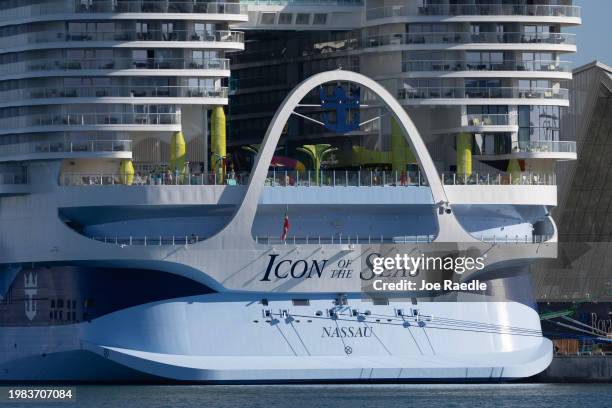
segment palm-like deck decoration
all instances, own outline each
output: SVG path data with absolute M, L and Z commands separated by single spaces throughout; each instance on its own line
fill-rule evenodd
M 255 156 L 257 156 L 261 147 L 261 144 L 250 144 L 242 146 L 241 147 L 242 149 L 254 155 Z M 275 151 L 281 150 L 283 146 L 276 146 Z
M 315 145 L 303 145 L 302 147 L 298 147 L 297 150 L 302 152 L 308 155 L 313 163 L 313 165 L 315 172 L 315 180 L 316 184 L 319 184 L 319 178 L 322 160 L 330 153 L 339 149 L 328 144 L 317 144 Z

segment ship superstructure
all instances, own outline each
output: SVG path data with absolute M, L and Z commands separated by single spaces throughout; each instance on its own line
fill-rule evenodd
M 246 171 L 224 150 L 220 106 L 227 104 L 225 51 L 243 48 L 242 36 L 228 25 L 264 18 L 259 5 L 192 1 L 89 1 L 5 3 L 3 49 L 0 83 L 12 87 L 4 103 L 0 197 L 0 380 L 168 380 L 213 382 L 431 380 L 501 380 L 529 376 L 544 370 L 552 357 L 551 342 L 543 338 L 530 290 L 528 266 L 532 259 L 555 257 L 557 232 L 549 210 L 558 204 L 554 161 L 575 159 L 575 150 L 509 151 L 471 166 L 476 135 L 464 128 L 435 135 L 419 126 L 424 114 L 406 109 L 405 99 L 385 81 L 360 74 L 347 67 L 306 76 L 276 105 L 263 133 L 252 141 L 253 165 Z M 361 287 L 373 277 L 367 258 L 388 248 L 407 252 L 441 244 L 483 250 L 490 260 L 482 273 L 455 279 L 487 281 L 488 292 L 445 301 L 434 295 L 365 297 Z M 302 156 L 290 163 L 291 123 L 297 119 L 335 132 L 330 141 L 347 140 L 356 157 L 341 156 L 342 145 L 335 143 L 339 158 L 330 160 L 322 143 L 300 146 L 303 151 L 313 151 L 311 164 Z M 111 52 L 114 64 L 131 57 L 129 66 L 83 67 L 86 57 L 74 57 L 74 66 L 60 66 L 73 46 L 87 53 Z M 463 118 L 472 95 L 439 104 Z M 178 67 L 161 65 L 167 52 L 189 64 Z M 212 65 L 189 66 L 207 50 L 206 58 L 220 59 Z M 448 144 L 456 137 L 453 155 L 431 148 Z M 524 97 L 495 102 L 519 109 Z M 133 65 L 144 48 L 146 66 Z M 510 141 L 521 132 L 513 128 L 504 132 Z M 577 10 L 566 4 L 573 20 L 577 24 Z M 168 113 L 177 120 L 168 124 L 160 118 Z M 546 105 L 551 98 L 543 97 L 530 102 Z M 212 132 L 210 157 L 208 153 L 208 126 Z M 476 18 L 466 10 L 457 19 Z M 32 69 L 30 59 L 44 62 Z M 376 133 L 381 145 L 369 143 Z M 350 103 L 350 113 L 338 105 Z M 79 26 L 86 34 L 73 34 Z

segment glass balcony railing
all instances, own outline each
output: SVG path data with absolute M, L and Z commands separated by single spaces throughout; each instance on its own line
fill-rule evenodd
M 57 98 L 101 98 L 105 97 L 156 98 L 228 98 L 228 89 L 224 87 L 219 88 L 182 86 L 111 86 L 57 87 L 50 86 L 43 88 L 34 88 L 16 89 L 8 91 L 0 92 L 0 99 L 13 101 L 20 100 L 52 99 Z
M 476 127 L 481 126 L 518 126 L 517 114 L 469 114 L 462 117 L 462 126 L 472 126 Z
M 499 156 L 517 153 L 576 153 L 576 142 L 570 141 L 559 141 L 537 140 L 530 140 L 528 141 L 516 141 L 510 144 L 495 144 L 492 148 L 493 151 L 480 153 L 479 155 L 492 156 Z
M 177 30 L 169 32 L 168 31 L 150 30 L 146 32 L 137 32 L 134 30 L 117 30 L 112 32 L 87 32 L 43 31 L 20 34 L 2 37 L 1 40 L 5 48 L 34 44 L 64 42 L 111 42 L 144 41 L 185 42 L 207 42 L 230 43 L 244 43 L 244 33 L 239 31 L 218 30 L 216 31 L 181 31 Z
M 462 44 L 479 43 L 506 44 L 510 43 L 545 44 L 566 44 L 575 45 L 576 41 L 575 34 L 565 33 L 528 33 L 512 32 L 508 33 L 486 32 L 475 33 L 463 32 L 433 32 L 431 33 L 401 33 L 381 35 L 367 37 L 361 40 L 362 47 L 367 48 L 394 45 L 443 44 Z
M 495 174 L 485 173 L 460 174 L 456 173 L 442 173 L 442 180 L 445 185 L 556 185 L 556 173 L 524 172 L 516 173 L 499 173 Z
M 0 14 L 0 21 L 31 17 L 41 15 L 72 13 L 151 13 L 210 14 L 247 15 L 247 6 L 238 2 L 211 2 L 207 0 L 179 1 L 169 0 L 78 0 L 50 1 L 24 6 L 17 0 L 12 0 L 12 4 L 4 4 Z
M 112 113 L 68 113 L 46 114 L 35 114 L 24 116 L 19 116 L 0 119 L 0 129 L 12 129 L 34 127 L 57 126 L 75 126 L 116 125 L 172 125 L 181 123 L 180 114 L 178 113 Z
M 41 153 L 85 153 L 108 152 L 132 152 L 132 140 L 84 140 L 82 141 L 60 141 L 38 142 L 24 143 L 5 145 L 0 145 L 0 157 L 24 154 Z
M 329 6 L 333 5 L 338 6 L 360 6 L 364 4 L 364 0 L 240 0 L 240 4 L 255 5 L 294 5 L 298 6 L 305 5 L 320 5 Z
M 117 58 L 113 59 L 47 59 L 31 60 L 5 64 L 0 65 L 0 75 L 11 75 L 30 72 L 63 71 L 90 70 L 112 70 L 135 69 L 165 69 L 230 70 L 230 64 L 229 59 L 146 59 L 124 58 Z
M 28 184 L 27 167 L 20 167 L 11 169 L 0 168 L 0 185 L 21 185 Z
M 427 187 L 428 183 L 423 174 L 418 171 L 404 172 L 382 171 L 357 171 L 325 170 L 320 172 L 310 171 L 269 171 L 264 185 L 271 187 Z M 555 174 L 524 172 L 515 174 L 501 173 L 473 173 L 469 175 L 453 173 L 441 173 L 441 179 L 445 185 L 556 185 Z M 223 178 L 214 173 L 199 173 L 173 174 L 169 171 L 160 173 L 144 174 L 136 173 L 130 185 L 226 185 L 230 186 L 245 185 L 249 183 L 249 173 L 244 173 L 228 175 Z M 120 185 L 125 184 L 126 175 L 117 173 L 70 173 L 62 175 L 60 183 L 66 186 Z
M 439 71 L 449 72 L 458 71 L 521 71 L 554 72 L 571 72 L 571 62 L 550 60 L 528 61 L 510 61 L 490 62 L 486 61 L 478 62 L 472 62 L 461 60 L 411 60 L 407 61 L 402 61 L 402 68 L 403 72 L 416 72 Z
M 529 141 L 521 141 L 513 143 L 512 148 L 512 152 L 518 152 L 539 153 L 543 152 L 562 153 L 576 153 L 576 142 L 570 141 L 557 141 L 535 140 Z
M 406 85 L 398 87 L 397 98 L 401 100 L 424 99 L 459 99 L 476 98 L 491 99 L 496 98 L 519 99 L 558 99 L 567 100 L 569 96 L 568 90 L 560 88 L 528 88 L 504 87 L 413 87 Z
M 420 7 L 408 6 L 392 6 L 373 8 L 366 10 L 366 20 L 371 20 L 383 18 L 417 16 L 528 16 L 551 17 L 565 17 L 580 18 L 580 7 L 575 6 L 553 5 L 528 5 L 506 4 L 457 4 L 455 5 L 429 5 Z
M 414 46 L 425 44 L 443 45 L 448 44 L 472 44 L 476 43 L 499 44 L 559 44 L 576 45 L 575 34 L 567 33 L 523 33 L 511 32 L 507 33 L 487 32 L 474 33 L 464 32 L 431 32 L 429 33 L 399 33 L 371 36 L 359 38 L 348 35 L 346 37 L 314 44 L 311 48 L 303 48 L 302 56 L 330 54 L 331 53 L 364 49 L 373 51 L 378 47 L 407 45 Z M 244 57 L 244 53 L 238 57 Z

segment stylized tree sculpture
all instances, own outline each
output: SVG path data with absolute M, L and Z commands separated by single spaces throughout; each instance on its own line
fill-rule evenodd
M 315 145 L 303 145 L 302 147 L 298 147 L 297 150 L 307 154 L 313 162 L 313 166 L 315 171 L 315 180 L 316 184 L 319 184 L 319 179 L 321 164 L 325 156 L 334 151 L 339 149 L 328 144 L 317 144 Z
M 256 156 L 259 152 L 261 145 L 259 144 L 251 144 L 247 145 L 241 146 L 242 149 Z M 275 151 L 281 150 L 283 146 L 276 146 Z

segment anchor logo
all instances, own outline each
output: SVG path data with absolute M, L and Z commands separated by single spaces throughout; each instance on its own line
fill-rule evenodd
M 24 292 L 26 299 L 24 302 L 25 304 L 25 314 L 27 318 L 31 321 L 34 319 L 37 313 L 36 300 L 34 300 L 34 296 L 38 293 L 37 286 L 37 273 L 24 273 Z
M 328 112 L 323 112 L 323 123 L 326 128 L 336 133 L 344 133 L 360 129 L 360 123 L 360 88 L 350 89 L 348 96 L 346 92 L 341 86 L 337 86 L 331 95 L 327 95 L 323 87 L 320 87 L 319 93 L 321 103 L 320 104 L 321 108 L 326 109 L 330 109 L 335 111 L 335 118 L 331 117 Z M 349 114 L 350 110 L 354 112 L 351 118 Z

